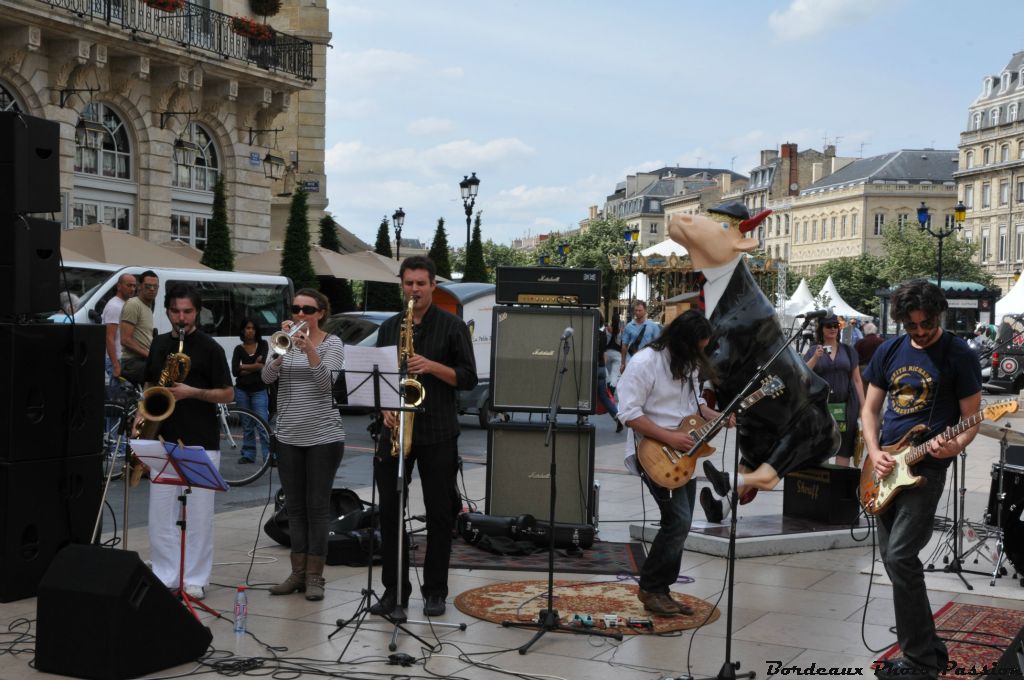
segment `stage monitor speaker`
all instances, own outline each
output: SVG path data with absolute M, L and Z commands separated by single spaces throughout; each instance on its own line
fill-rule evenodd
M 0 214 L 60 212 L 61 208 L 59 178 L 59 123 L 12 111 L 0 112 Z
M 0 302 L 0 318 L 13 319 L 17 317 L 41 313 L 51 313 L 59 310 L 60 272 L 59 266 L 60 250 L 60 225 L 56 222 L 17 215 L 0 218 L 4 223 L 0 225 L 0 289 L 5 290 Z
M 105 330 L 103 326 L 90 324 L 0 324 L 0 384 L 9 388 L 0 390 L 0 460 L 18 461 L 57 458 L 95 453 L 102 448 L 103 426 Z
M 551 448 L 544 446 L 547 425 L 496 422 L 490 425 L 488 447 L 488 464 L 486 514 L 501 516 L 533 515 L 538 522 L 549 521 Z M 556 458 L 556 522 L 571 524 L 592 524 L 596 510 L 594 506 L 594 460 L 595 448 L 594 425 L 558 425 L 552 440 Z
M 89 543 L 101 502 L 102 480 L 101 454 L 71 458 L 0 464 L 0 602 L 10 602 L 35 595 L 38 583 L 56 553 L 68 543 Z
M 212 632 L 194 617 L 142 562 L 136 552 L 88 546 L 68 546 L 57 555 L 39 585 L 35 667 L 40 671 L 96 680 L 117 680 L 137 677 L 194 661 L 205 654 L 212 639 Z
M 491 358 L 491 403 L 494 411 L 548 411 L 554 382 L 562 348 L 561 338 L 568 327 L 574 332 L 568 341 L 569 352 L 565 357 L 568 370 L 563 375 L 558 404 L 559 412 L 589 414 L 595 412 L 598 310 L 577 308 L 507 307 L 495 306 L 493 312 Z

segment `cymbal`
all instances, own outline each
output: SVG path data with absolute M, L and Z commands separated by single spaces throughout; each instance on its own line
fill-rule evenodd
M 1005 431 L 1007 443 L 1010 444 L 1024 445 L 1024 431 L 1011 428 L 1007 429 L 996 423 L 986 421 L 981 423 L 979 427 L 979 434 L 997 439 L 1001 439 Z

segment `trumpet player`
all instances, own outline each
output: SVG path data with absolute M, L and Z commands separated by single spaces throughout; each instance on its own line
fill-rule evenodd
M 415 414 L 411 450 L 405 460 L 405 485 L 415 462 L 420 476 L 426 513 L 427 543 L 421 593 L 424 600 L 424 615 L 439 616 L 445 612 L 448 589 L 447 580 L 454 520 L 453 507 L 458 500 L 456 489 L 459 426 L 457 416 L 457 390 L 470 390 L 477 384 L 477 374 L 468 327 L 458 317 L 433 305 L 432 296 L 436 286 L 436 269 L 432 260 L 424 256 L 411 256 L 400 264 L 400 276 L 404 299 L 413 301 L 411 329 L 413 352 L 407 359 L 407 372 L 421 383 L 424 398 L 420 406 L 424 412 Z M 380 495 L 383 561 L 382 580 L 385 590 L 381 600 L 369 609 L 373 615 L 387 615 L 393 612 L 399 596 L 398 584 L 401 577 L 401 607 L 407 608 L 411 587 L 408 575 L 408 559 L 402 559 L 403 573 L 397 574 L 398 520 L 403 508 L 398 507 L 397 464 L 402 455 L 392 456 L 391 438 L 399 421 L 396 412 L 384 412 L 383 417 L 384 428 L 378 442 L 374 461 L 376 482 Z M 379 329 L 377 347 L 398 346 L 407 314 L 399 313 L 384 322 Z M 408 556 L 408 537 L 403 535 L 403 549 Z
M 180 441 L 187 446 L 203 446 L 214 465 L 219 466 L 219 425 L 216 404 L 232 402 L 233 388 L 224 350 L 214 339 L 196 328 L 196 320 L 201 307 L 201 299 L 195 288 L 179 284 L 169 287 L 163 305 L 173 331 L 155 337 L 150 347 L 145 374 L 147 388 L 157 385 L 166 366 L 176 360 L 175 353 L 188 356 L 187 374 L 164 386 L 174 397 L 173 411 L 160 425 L 159 434 L 168 442 Z M 166 484 L 151 484 L 149 498 L 149 532 L 153 573 L 168 587 L 177 587 L 180 561 L 180 536 L 178 498 L 182 487 Z M 194 488 L 188 501 L 184 585 L 187 595 L 202 600 L 209 581 L 213 560 L 214 491 Z
M 271 595 L 284 595 L 303 591 L 307 600 L 323 600 L 325 583 L 323 573 L 327 551 L 331 492 L 336 473 L 343 455 L 345 434 L 340 413 L 333 405 L 332 390 L 335 378 L 343 367 L 344 349 L 341 339 L 324 331 L 322 325 L 330 314 L 330 305 L 326 296 L 316 290 L 305 288 L 295 294 L 291 307 L 292 319 L 282 323 L 282 331 L 271 339 L 270 346 L 277 357 L 265 364 L 262 373 L 263 381 L 268 384 L 278 383 L 276 429 L 278 470 L 284 491 L 291 543 L 291 572 L 284 581 L 270 589 Z

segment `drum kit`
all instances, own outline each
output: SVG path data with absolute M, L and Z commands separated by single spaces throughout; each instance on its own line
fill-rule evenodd
M 1008 456 L 1011 445 L 1024 446 L 1024 432 L 1012 429 L 1008 422 L 1001 426 L 985 421 L 979 427 L 979 434 L 1000 440 L 1000 461 L 992 464 L 990 493 L 984 520 L 985 525 L 989 530 L 985 538 L 968 552 L 979 551 L 987 539 L 994 536 L 996 540 L 996 551 L 990 560 L 994 566 L 989 585 L 994 585 L 997 577 L 1006 573 L 1003 564 L 1004 559 L 1009 561 L 1021 578 L 1021 585 L 1024 585 L 1024 509 L 1024 458 Z

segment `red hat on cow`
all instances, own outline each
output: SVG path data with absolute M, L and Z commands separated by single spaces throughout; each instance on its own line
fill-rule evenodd
M 742 234 L 752 231 L 773 211 L 769 210 L 762 211 L 753 217 L 750 217 L 748 209 L 743 203 L 736 201 L 731 201 L 708 209 L 708 213 L 726 216 L 733 222 L 737 224 Z

